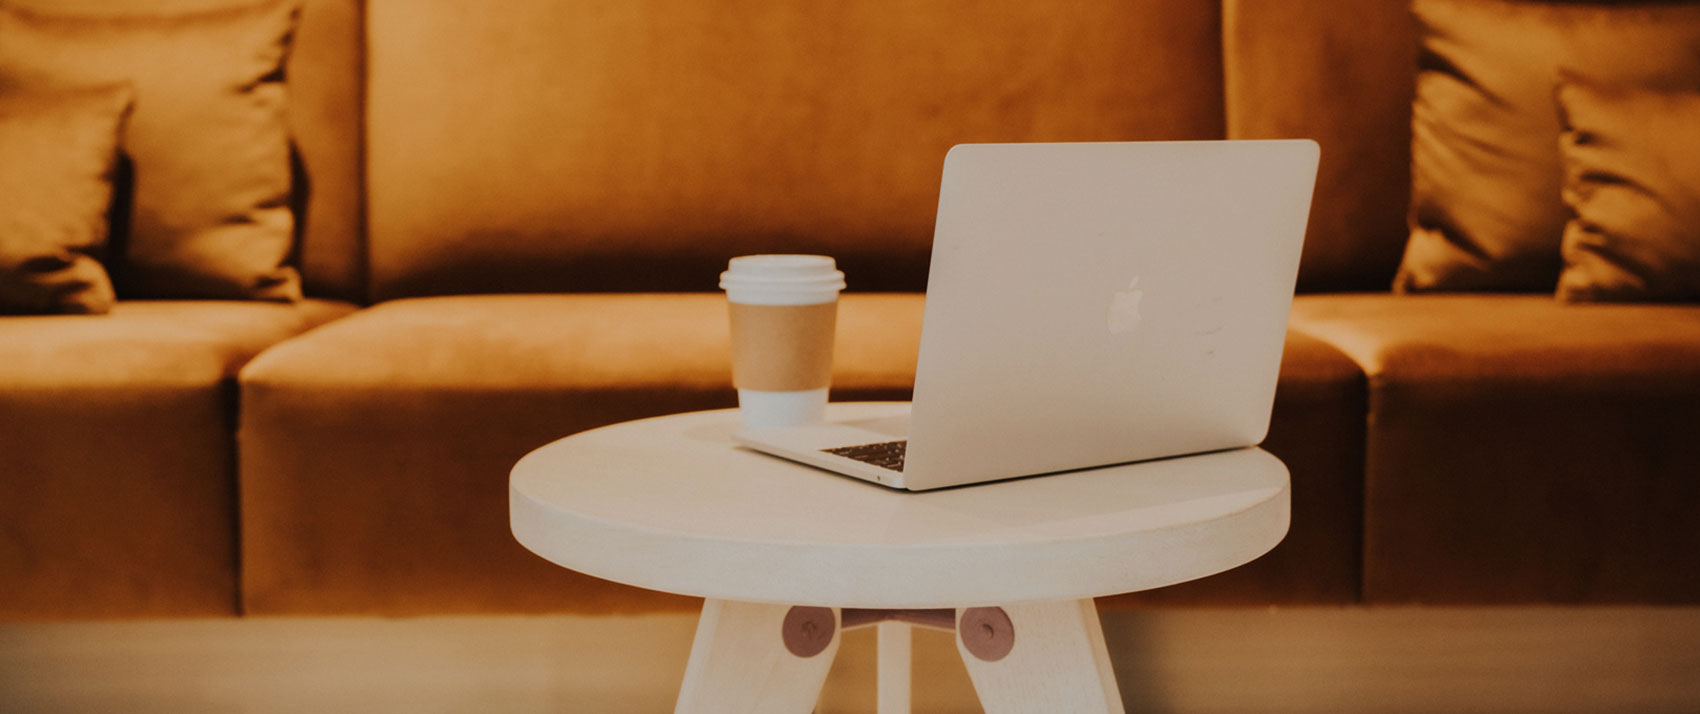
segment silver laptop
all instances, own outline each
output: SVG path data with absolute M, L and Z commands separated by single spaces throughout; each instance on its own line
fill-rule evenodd
M 912 405 L 906 418 L 741 431 L 737 441 L 760 451 L 897 488 L 921 490 L 1255 445 L 1266 435 L 1319 157 L 1318 144 L 1307 140 L 959 145 L 945 158 Z

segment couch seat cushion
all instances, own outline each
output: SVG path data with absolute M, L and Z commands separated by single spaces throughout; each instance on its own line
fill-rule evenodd
M 236 605 L 233 422 L 234 376 L 242 364 L 267 346 L 353 310 L 349 305 L 310 300 L 294 304 L 239 302 L 119 302 L 108 315 L 0 317 L 0 583 L 0 617 L 125 616 L 233 613 Z
M 693 601 L 617 586 L 560 569 L 525 551 L 509 534 L 505 483 L 510 466 L 528 451 L 567 434 L 619 421 L 683 411 L 733 407 L 725 298 L 717 294 L 456 296 L 387 302 L 268 352 L 244 370 L 241 456 L 245 604 L 249 612 L 368 612 L 379 613 L 599 611 L 689 607 Z M 852 295 L 841 302 L 835 378 L 836 399 L 908 399 L 918 343 L 920 300 L 913 295 Z
M 563 570 L 527 552 L 512 539 L 507 522 L 506 477 L 513 463 L 532 448 L 578 431 L 629 419 L 732 405 L 725 299 L 719 294 L 441 296 L 384 303 L 266 352 L 243 371 L 241 455 L 245 608 L 254 613 L 612 612 L 694 607 L 694 600 L 634 590 Z M 1194 594 L 1192 598 L 1344 600 L 1356 593 L 1358 466 L 1353 445 L 1361 442 L 1361 377 L 1348 359 L 1323 343 L 1300 337 L 1288 350 L 1299 358 L 1295 381 L 1282 383 L 1291 419 L 1273 426 L 1271 439 L 1293 444 L 1310 473 L 1299 500 L 1315 511 L 1294 528 L 1289 559 Z M 909 399 L 919 341 L 922 297 L 914 294 L 847 294 L 840 305 L 834 400 Z
M 1468 296 L 1319 295 L 1302 297 L 1294 306 L 1293 326 L 1339 347 L 1362 367 L 1370 384 L 1365 499 L 1365 598 L 1383 602 L 1693 602 L 1700 597 L 1700 573 L 1690 563 L 1700 545 L 1700 438 L 1700 306 L 1565 305 L 1545 296 Z

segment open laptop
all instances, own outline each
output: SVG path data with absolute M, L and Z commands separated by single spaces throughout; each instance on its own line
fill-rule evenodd
M 897 488 L 921 490 L 1255 445 L 1266 435 L 1319 157 L 1318 145 L 1307 140 L 958 145 L 944 162 L 913 400 L 907 418 L 742 431 L 738 443 L 767 453 Z

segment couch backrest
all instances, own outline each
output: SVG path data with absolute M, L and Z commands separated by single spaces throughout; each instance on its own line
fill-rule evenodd
M 1065 7 L 1026 0 L 820 2 L 816 0 L 632 0 L 582 3 L 553 0 L 369 0 L 367 22 L 370 265 L 374 298 L 472 292 L 639 290 L 712 290 L 728 256 L 758 252 L 826 252 L 839 257 L 854 289 L 917 289 L 923 285 L 943 153 L 958 142 L 1220 138 L 1223 132 L 1220 5 L 1156 0 L 1080 0 Z
M 366 298 L 365 194 L 363 177 L 364 11 L 361 0 L 305 0 L 287 71 L 290 90 L 290 120 L 305 177 L 297 212 L 301 237 L 298 258 L 307 294 L 360 301 Z
M 303 0 L 286 72 L 290 95 L 289 118 L 302 170 L 297 176 L 297 202 L 298 260 L 308 295 L 361 301 L 366 295 L 362 167 L 363 22 L 362 0 Z M 250 4 L 257 0 L 10 0 L 16 4 L 62 13 L 93 15 L 175 15 Z
M 1407 234 L 1405 218 L 1409 200 L 1410 128 L 1415 61 L 1415 29 L 1406 0 L 1224 0 L 1224 52 L 1226 125 L 1229 138 L 1314 138 L 1322 144 L 1322 159 L 1300 275 L 1300 291 L 1387 290 L 1400 259 Z

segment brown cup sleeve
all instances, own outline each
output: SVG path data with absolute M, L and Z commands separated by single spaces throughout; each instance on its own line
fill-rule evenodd
M 826 388 L 830 385 L 833 344 L 836 324 L 836 302 L 808 305 L 753 305 L 729 302 L 733 360 L 733 383 L 737 388 L 764 391 L 796 391 Z

